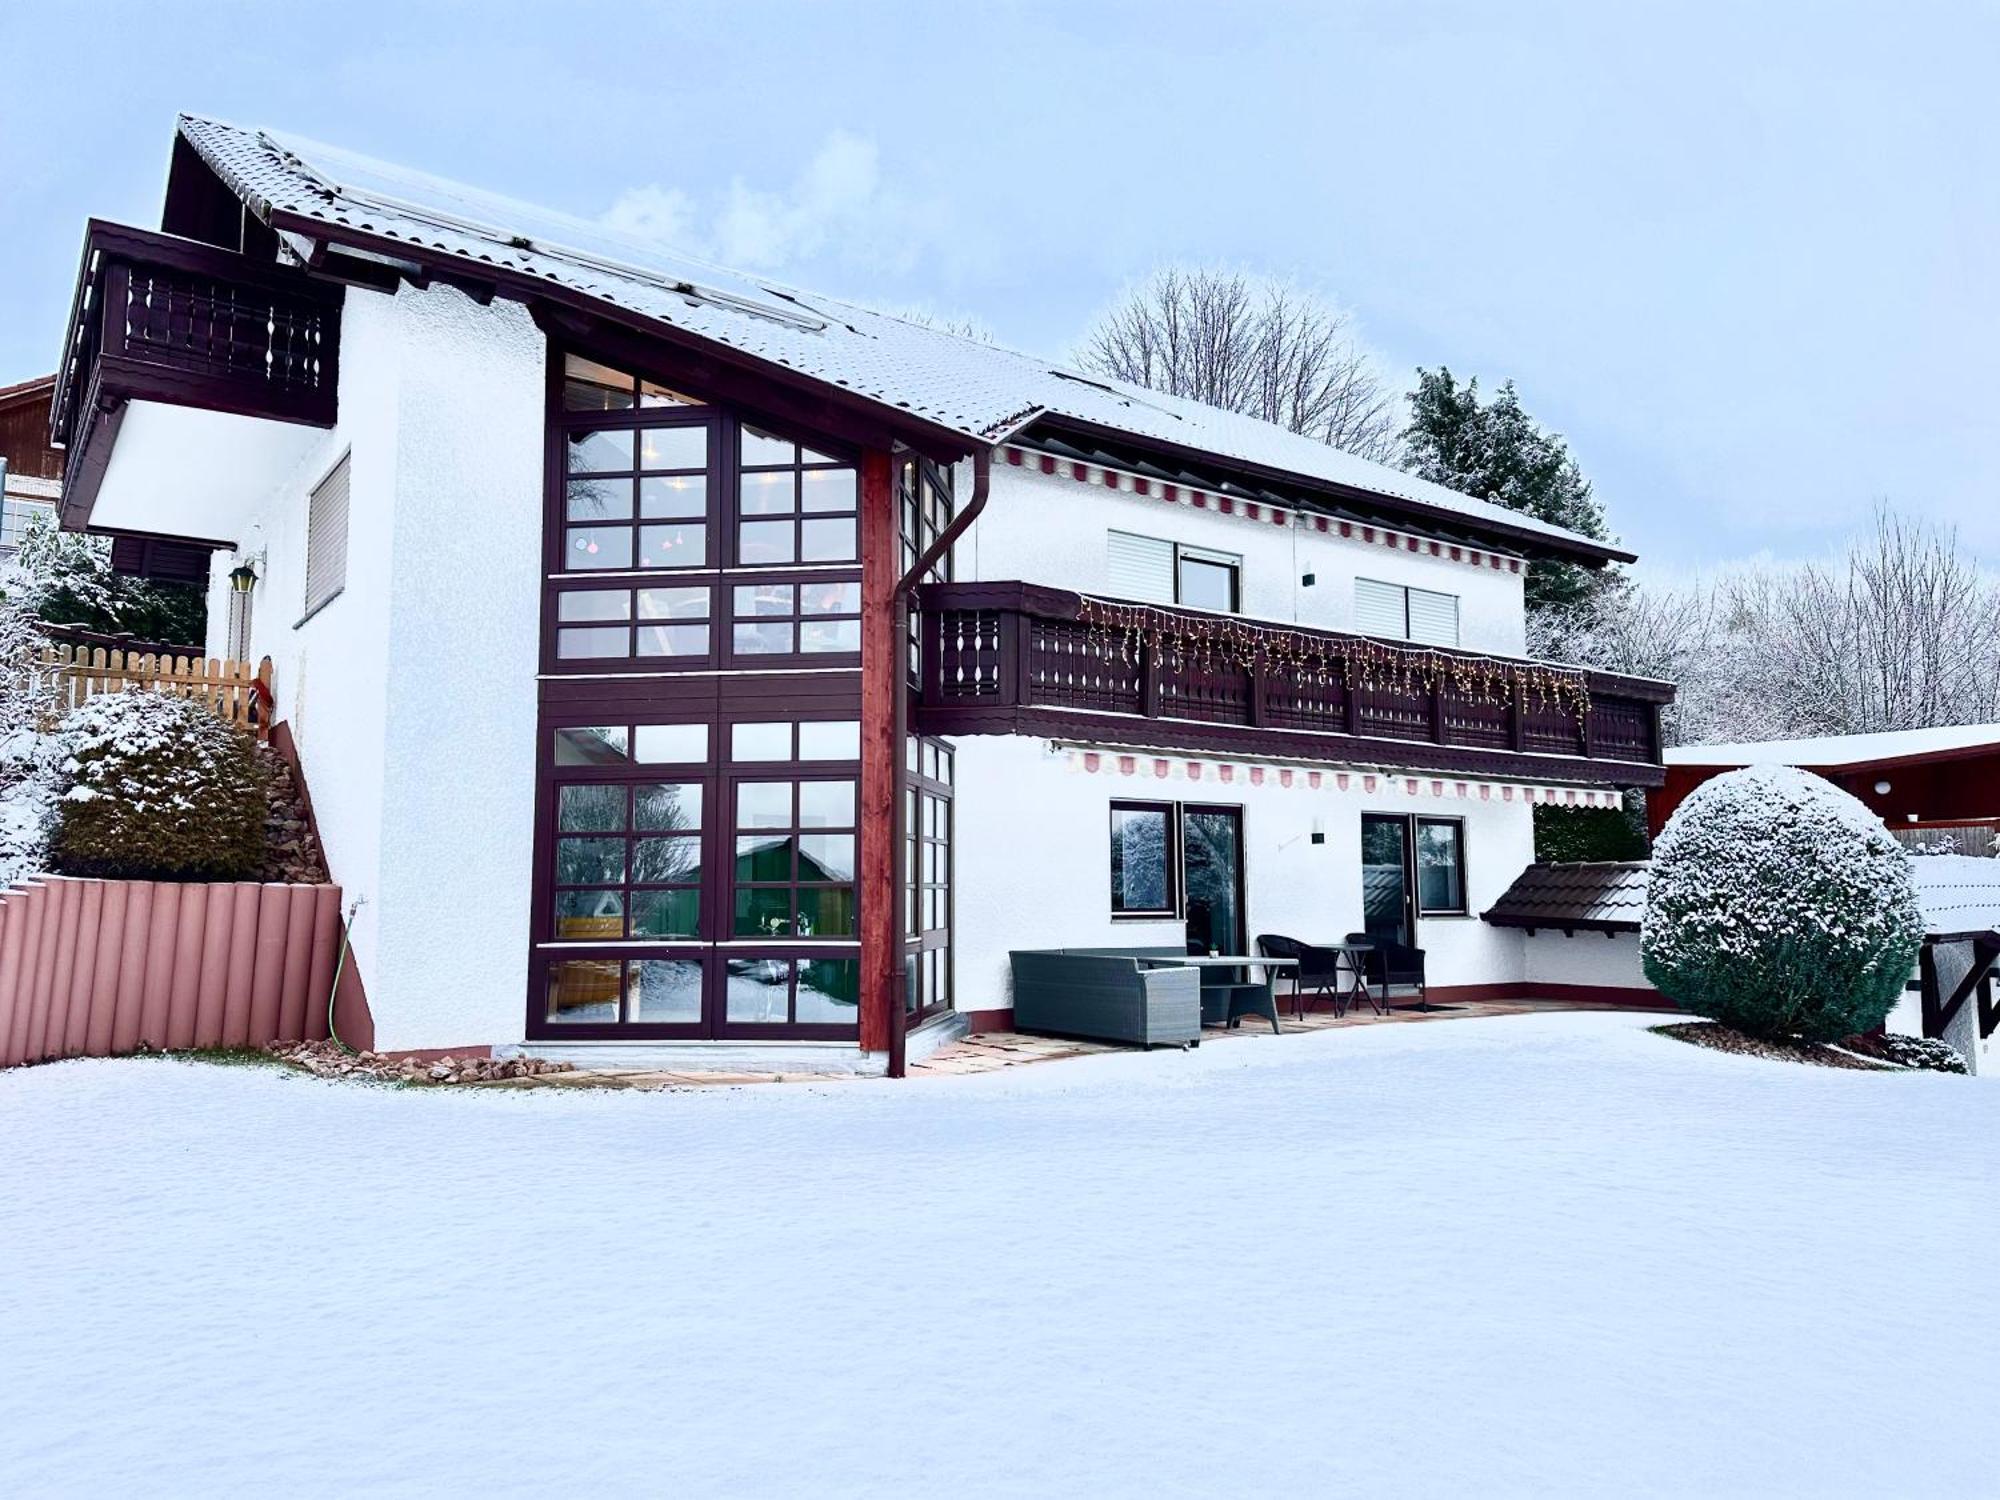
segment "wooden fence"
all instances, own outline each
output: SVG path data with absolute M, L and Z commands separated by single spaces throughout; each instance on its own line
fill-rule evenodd
M 198 1047 L 256 1047 L 268 1042 L 324 1039 L 328 1034 L 327 1007 L 341 941 L 339 886 L 242 883 L 192 884 L 41 876 L 0 893 L 0 1067 L 67 1057 Z
M 255 666 L 245 661 L 127 652 L 112 648 L 59 645 L 43 648 L 42 664 L 55 682 L 58 712 L 67 712 L 97 694 L 135 689 L 147 689 L 198 701 L 218 718 L 249 731 L 261 739 L 268 737 L 272 715 L 272 665 L 268 656 Z

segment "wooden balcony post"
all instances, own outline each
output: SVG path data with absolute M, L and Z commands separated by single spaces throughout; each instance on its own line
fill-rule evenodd
M 1150 638 L 1142 637 L 1139 649 L 1140 689 L 1140 713 L 1147 718 L 1160 717 L 1161 667 L 1157 647 Z
M 897 701 L 904 696 L 904 643 L 897 635 L 900 613 L 895 590 L 900 556 L 891 457 L 885 450 L 864 450 L 860 465 L 860 537 L 863 574 L 859 914 L 861 969 L 858 1024 L 860 1048 L 872 1052 L 893 1052 L 901 1006 L 898 984 L 901 972 L 898 913 L 901 897 L 897 876 L 903 751 L 898 732 Z
M 1516 681 L 1509 696 L 1509 709 L 1507 725 L 1509 749 L 1515 752 L 1521 752 L 1525 746 L 1525 720 L 1526 714 L 1525 687 Z

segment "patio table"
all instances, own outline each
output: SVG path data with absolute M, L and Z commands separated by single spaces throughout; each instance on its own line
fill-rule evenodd
M 1357 1001 L 1367 1001 L 1379 1016 L 1387 1013 L 1385 1004 L 1376 1000 L 1367 984 L 1365 958 L 1376 949 L 1374 944 L 1342 941 L 1314 945 L 1334 954 L 1336 975 L 1335 1006 L 1336 1017 L 1342 1015 Z M 1346 1001 L 1342 1004 L 1337 978 L 1343 968 L 1353 981 L 1346 993 Z
M 1139 963 L 1150 967 L 1245 968 L 1255 966 L 1270 969 L 1298 968 L 1297 959 L 1268 957 L 1260 955 L 1197 955 L 1175 956 L 1140 956 Z M 1267 981 L 1265 991 L 1270 1000 L 1269 1016 L 1275 1034 L 1279 1029 L 1274 987 Z M 1225 1016 L 1225 1023 L 1232 1023 L 1236 1018 L 1234 1014 Z

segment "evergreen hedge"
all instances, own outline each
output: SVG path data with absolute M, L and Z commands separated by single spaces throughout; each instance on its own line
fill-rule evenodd
M 250 735 L 214 717 L 195 702 L 148 690 L 96 695 L 66 717 L 60 731 L 64 752 L 58 826 L 49 851 L 56 872 L 81 876 L 202 881 L 256 879 L 263 863 L 268 802 L 267 778 Z
M 1924 927 L 1911 876 L 1909 855 L 1861 802 L 1816 776 L 1785 767 L 1755 767 L 1712 778 L 1681 803 L 1655 843 L 1641 943 L 1647 979 L 1684 1008 L 1755 1036 L 1832 1042 L 1882 1023 L 1912 974 Z

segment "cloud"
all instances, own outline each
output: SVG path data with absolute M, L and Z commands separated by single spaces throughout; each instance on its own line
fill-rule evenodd
M 652 184 L 625 190 L 601 218 L 608 227 L 668 244 L 677 249 L 746 270 L 773 272 L 813 261 L 828 260 L 897 272 L 907 271 L 926 250 L 935 246 L 936 207 L 921 208 L 883 184 L 876 143 L 841 130 L 828 135 L 790 185 L 777 189 L 757 187 L 739 177 L 705 202 L 679 188 Z

